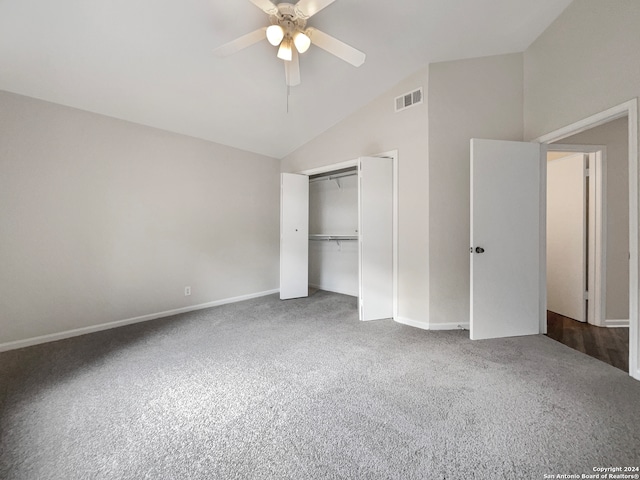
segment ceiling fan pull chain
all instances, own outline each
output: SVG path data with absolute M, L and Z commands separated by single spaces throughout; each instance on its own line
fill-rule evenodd
M 290 90 L 290 86 L 288 85 L 287 84 L 286 102 L 286 112 L 288 115 L 289 111 L 289 102 Z

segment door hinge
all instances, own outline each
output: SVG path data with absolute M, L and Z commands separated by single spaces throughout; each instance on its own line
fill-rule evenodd
M 587 291 L 585 291 L 583 297 L 584 300 L 589 300 L 589 292 Z
M 590 175 L 590 168 L 586 168 L 585 171 L 585 177 L 589 177 Z

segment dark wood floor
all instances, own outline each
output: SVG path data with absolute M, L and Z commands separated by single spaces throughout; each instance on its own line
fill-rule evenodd
M 598 327 L 585 323 L 579 322 L 570 318 L 548 311 L 547 316 L 547 336 L 579 351 L 603 361 L 628 373 L 629 341 L 629 328 L 614 328 Z

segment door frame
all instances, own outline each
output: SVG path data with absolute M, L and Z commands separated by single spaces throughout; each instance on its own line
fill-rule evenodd
M 629 159 L 628 163 L 629 181 L 629 327 L 629 373 L 635 380 L 640 380 L 640 366 L 638 354 L 640 347 L 640 332 L 638 323 L 639 315 L 639 297 L 638 284 L 640 274 L 638 225 L 640 220 L 639 215 L 638 178 L 639 149 L 638 142 L 638 97 L 628 101 L 541 136 L 534 140 L 543 145 L 544 154 L 541 159 L 541 178 L 545 180 L 540 182 L 540 196 L 541 200 L 540 217 L 541 222 L 540 234 L 542 247 L 540 251 L 541 289 L 540 301 L 541 315 L 541 332 L 542 330 L 542 312 L 546 312 L 546 246 L 544 242 L 546 238 L 546 151 L 549 144 L 620 118 L 628 117 L 628 147 Z M 546 318 L 544 324 L 546 329 Z
M 600 145 L 555 144 L 547 146 L 547 152 L 567 152 L 579 154 L 585 154 L 589 156 L 589 203 L 587 213 L 589 217 L 589 228 L 585 235 L 589 240 L 589 257 L 587 261 L 589 302 L 588 311 L 586 317 L 587 322 L 599 326 L 605 326 L 606 312 L 606 246 L 607 242 L 606 219 L 606 146 Z M 547 334 L 547 323 L 545 318 L 541 328 L 542 333 Z
M 398 173 L 398 150 L 393 150 L 374 154 L 361 155 L 363 156 L 392 158 L 393 168 L 393 258 L 393 320 L 396 320 L 398 316 L 398 266 L 399 252 L 398 243 L 399 191 L 398 186 L 399 182 Z M 307 176 L 324 173 L 340 169 L 358 166 L 358 159 L 354 159 L 345 161 L 321 166 L 296 172 L 295 173 Z

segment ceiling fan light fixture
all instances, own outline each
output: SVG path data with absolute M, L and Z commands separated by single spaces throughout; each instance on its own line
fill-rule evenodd
M 286 61 L 292 61 L 292 44 L 291 39 L 287 36 L 282 42 L 278 51 L 277 56 L 279 58 Z
M 304 53 L 313 45 L 356 67 L 362 66 L 366 58 L 366 54 L 343 42 L 311 26 L 307 27 L 308 19 L 331 4 L 336 0 L 291 0 L 296 2 L 291 4 L 288 0 L 249 0 L 269 16 L 270 25 L 259 28 L 232 41 L 220 46 L 214 50 L 215 55 L 225 57 L 267 39 L 270 44 L 278 48 L 277 57 L 284 61 L 286 83 L 288 87 L 297 86 L 300 82 L 299 54 Z
M 266 33 L 266 37 L 270 44 L 274 46 L 279 46 L 282 41 L 284 37 L 284 32 L 283 28 L 279 25 L 272 25 L 267 28 Z
M 301 54 L 305 53 L 309 49 L 311 42 L 310 38 L 306 34 L 301 31 L 299 31 L 294 34 L 293 41 L 298 52 Z

